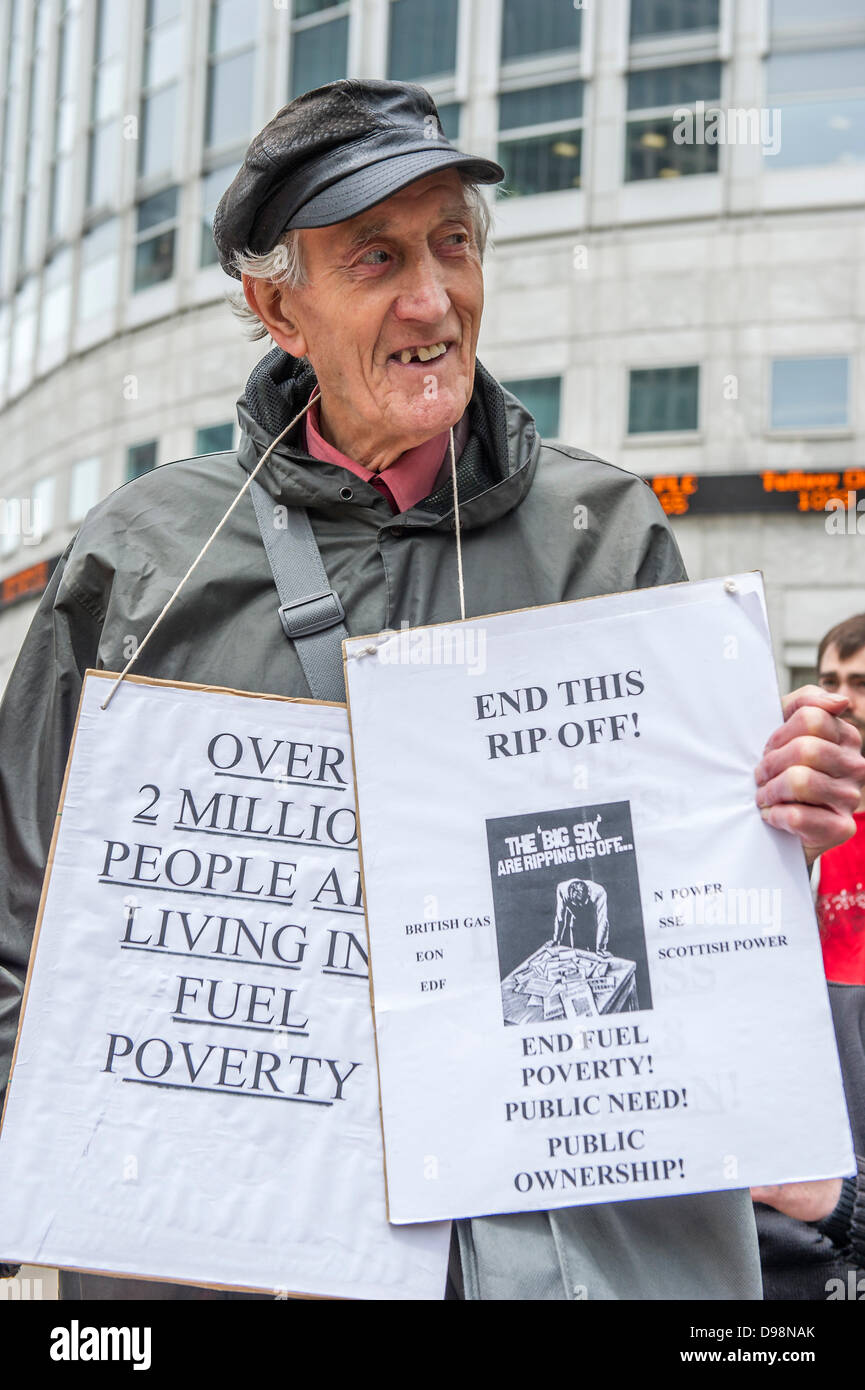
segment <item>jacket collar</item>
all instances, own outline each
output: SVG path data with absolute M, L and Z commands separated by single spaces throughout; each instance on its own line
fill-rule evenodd
M 469 408 L 470 432 L 457 465 L 461 528 L 470 529 L 486 525 L 518 506 L 531 485 L 541 445 L 531 415 L 501 387 L 476 358 L 475 385 Z M 436 495 L 436 509 L 425 511 L 423 503 L 395 519 L 378 491 L 362 481 L 353 483 L 353 500 L 346 502 L 338 495 L 345 484 L 345 469 L 313 458 L 305 452 L 305 432 L 302 419 L 275 448 L 256 477 L 275 500 L 285 504 L 345 514 L 347 508 L 375 510 L 383 525 L 408 524 L 422 528 L 451 530 L 453 519 L 452 500 L 442 488 Z M 255 365 L 237 407 L 241 436 L 237 457 L 247 473 L 252 471 L 269 445 L 308 401 L 317 382 L 313 368 L 276 347 Z

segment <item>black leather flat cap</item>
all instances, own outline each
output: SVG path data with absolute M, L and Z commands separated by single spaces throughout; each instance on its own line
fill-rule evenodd
M 506 176 L 498 163 L 459 152 L 444 136 L 435 104 L 427 91 L 418 85 L 378 80 L 343 79 L 308 92 L 281 109 L 250 144 L 242 166 L 219 203 L 213 221 L 213 236 L 224 271 L 240 279 L 232 261 L 235 252 L 265 253 L 273 248 L 287 229 L 320 227 L 347 220 L 438 169 L 463 168 L 479 183 L 496 183 Z

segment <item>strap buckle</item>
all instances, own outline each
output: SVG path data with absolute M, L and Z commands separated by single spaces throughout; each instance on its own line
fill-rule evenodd
M 281 624 L 287 637 L 291 640 L 307 637 L 331 627 L 344 620 L 344 608 L 338 596 L 332 589 L 326 589 L 301 599 L 280 605 L 278 612 Z

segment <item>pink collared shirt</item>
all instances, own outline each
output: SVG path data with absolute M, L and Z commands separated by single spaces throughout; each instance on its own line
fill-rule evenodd
M 445 431 L 417 446 L 406 451 L 382 473 L 375 473 L 343 454 L 323 438 L 320 432 L 319 404 L 317 400 L 306 414 L 306 451 L 312 457 L 341 466 L 372 485 L 387 498 L 395 514 L 407 511 L 430 495 L 434 490 L 448 450 L 449 431 Z M 465 415 L 455 428 L 455 457 L 459 457 L 468 430 L 460 427 L 466 419 Z

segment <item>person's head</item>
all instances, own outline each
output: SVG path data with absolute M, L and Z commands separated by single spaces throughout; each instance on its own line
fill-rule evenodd
M 297 249 L 305 283 L 293 285 L 243 274 L 244 297 L 275 342 L 293 356 L 309 358 L 321 389 L 321 422 L 328 436 L 343 453 L 376 470 L 386 466 L 403 452 L 455 424 L 465 411 L 473 390 L 475 355 L 483 305 L 483 280 L 477 220 L 458 173 L 451 169 L 419 179 L 367 212 L 331 226 L 297 231 Z M 447 351 L 423 362 L 416 354 L 416 348 L 439 350 L 442 343 Z M 406 364 L 400 356 L 411 350 L 413 358 Z
M 865 614 L 860 614 L 839 623 L 823 636 L 818 651 L 818 684 L 829 693 L 845 696 L 850 702 L 848 709 L 840 716 L 854 725 L 859 732 L 865 752 Z
M 570 905 L 581 907 L 585 905 L 588 899 L 588 887 L 585 881 L 580 880 L 576 880 L 571 883 L 569 890 L 568 898 Z
M 375 471 L 385 467 L 406 450 L 452 427 L 464 413 L 473 391 L 476 348 L 483 306 L 482 258 L 490 219 L 478 185 L 504 176 L 498 165 L 459 153 L 442 137 L 433 100 L 421 88 L 399 83 L 342 81 L 316 90 L 283 109 L 251 146 L 245 164 L 221 203 L 213 226 L 222 264 L 243 283 L 242 312 L 258 337 L 267 333 L 287 354 L 310 361 L 321 389 L 321 432 L 341 451 Z

